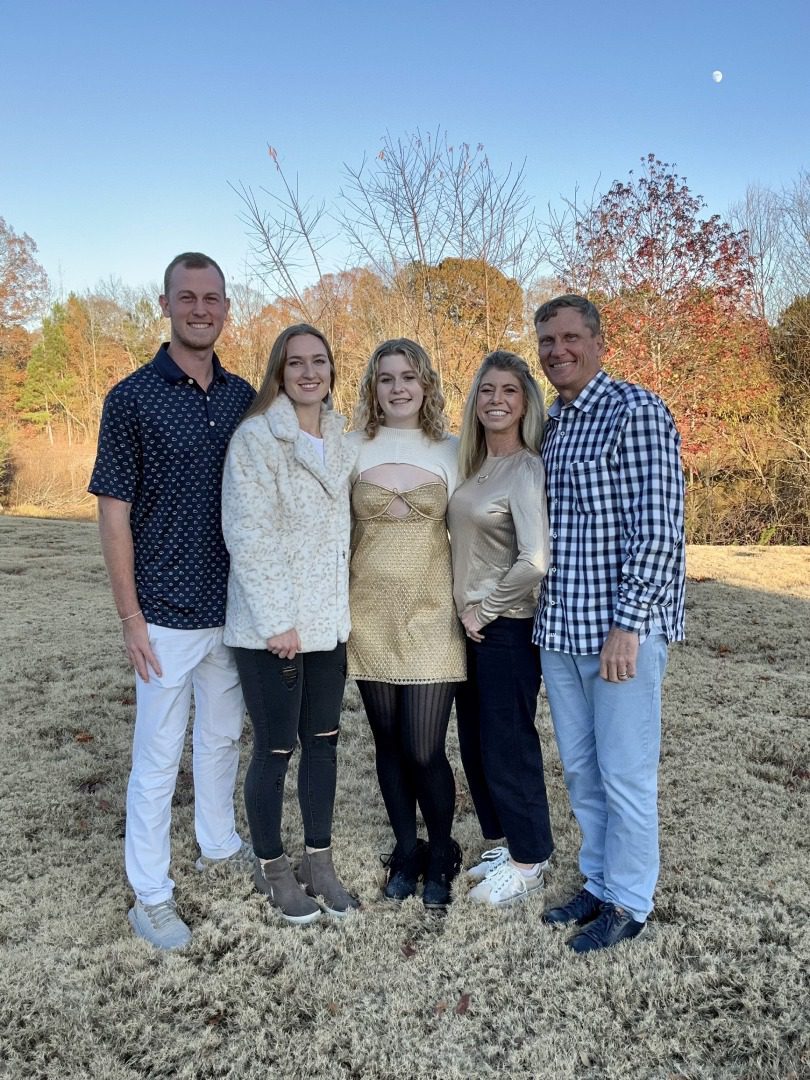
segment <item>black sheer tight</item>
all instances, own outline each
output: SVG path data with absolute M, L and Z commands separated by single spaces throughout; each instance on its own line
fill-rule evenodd
M 375 742 L 377 775 L 386 809 L 400 850 L 410 851 L 416 843 L 416 805 L 421 811 L 431 844 L 438 849 L 446 848 L 450 839 L 455 803 L 455 781 L 445 751 L 446 736 L 455 687 L 451 682 L 404 686 L 358 679 L 358 685 Z

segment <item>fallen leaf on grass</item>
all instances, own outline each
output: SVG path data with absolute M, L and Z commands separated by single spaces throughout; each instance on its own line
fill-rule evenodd
M 465 1015 L 469 1009 L 471 996 L 470 993 L 463 993 L 456 1005 L 454 1011 L 458 1015 Z
M 406 940 L 401 946 L 401 952 L 406 958 L 410 958 L 415 955 L 417 951 L 412 942 Z
M 100 787 L 104 786 L 105 780 L 102 778 L 91 778 L 77 785 L 79 792 L 86 794 L 94 794 Z
M 206 1018 L 205 1023 L 208 1026 L 219 1026 L 222 1022 L 225 1016 L 225 1012 L 217 1012 Z
M 446 1012 L 447 1008 L 447 1001 L 440 1001 L 435 1004 L 433 1009 L 434 1015 L 438 1016 L 442 1016 Z
M 94 740 L 94 736 L 90 732 L 82 730 L 74 733 L 74 740 L 78 743 L 88 743 Z

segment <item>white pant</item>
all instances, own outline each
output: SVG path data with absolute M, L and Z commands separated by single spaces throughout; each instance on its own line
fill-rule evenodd
M 137 898 L 144 904 L 157 904 L 171 897 L 175 883 L 169 878 L 171 806 L 187 727 L 193 688 L 195 708 L 193 735 L 193 770 L 195 797 L 195 833 L 203 854 L 212 858 L 224 858 L 238 851 L 241 841 L 235 829 L 233 795 L 239 760 L 239 741 L 246 712 L 232 650 L 223 644 L 223 627 L 194 630 L 174 629 L 148 624 L 149 641 L 162 667 L 162 677 L 150 672 L 148 684 L 136 675 L 136 713 L 132 767 L 128 784 L 125 848 L 126 873 Z

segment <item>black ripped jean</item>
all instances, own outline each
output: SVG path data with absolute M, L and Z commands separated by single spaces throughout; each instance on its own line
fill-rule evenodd
M 301 754 L 298 776 L 298 793 L 306 845 L 317 849 L 330 846 L 336 783 L 338 730 L 346 673 L 345 643 L 331 651 L 299 654 L 292 660 L 283 660 L 267 651 L 239 648 L 233 650 L 254 735 L 253 753 L 245 781 L 245 803 L 254 851 L 260 859 L 273 859 L 283 854 L 281 827 L 285 779 L 291 754 L 300 740 Z

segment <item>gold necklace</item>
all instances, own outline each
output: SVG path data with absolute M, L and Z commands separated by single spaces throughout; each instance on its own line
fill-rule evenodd
M 495 456 L 495 460 L 499 460 L 505 458 L 513 456 L 525 448 L 521 445 L 514 450 L 506 454 L 499 455 Z M 477 483 L 480 484 L 486 481 L 490 474 L 488 473 L 479 473 L 477 479 Z

